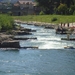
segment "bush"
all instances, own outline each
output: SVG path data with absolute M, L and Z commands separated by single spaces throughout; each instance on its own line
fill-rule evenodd
M 55 17 L 51 19 L 52 22 L 57 21 L 57 18 Z
M 0 29 L 1 31 L 5 31 L 13 29 L 14 23 L 14 21 L 11 16 L 1 14 L 0 17 Z
M 40 15 L 44 15 L 46 14 L 42 11 L 38 14 Z
M 73 15 L 75 15 L 75 11 L 74 10 Z
M 66 15 L 67 13 L 68 8 L 66 4 L 60 4 L 57 9 L 59 14 L 62 15 Z

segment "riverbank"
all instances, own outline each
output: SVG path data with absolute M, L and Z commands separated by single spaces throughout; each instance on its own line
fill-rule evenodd
M 75 22 L 71 23 L 58 23 L 60 24 L 52 23 L 48 23 L 35 21 L 26 21 L 16 20 L 14 21 L 19 24 L 23 23 L 21 24 L 33 25 L 38 26 L 42 26 L 47 29 L 53 29 L 57 30 L 58 27 L 60 27 L 60 30 L 62 26 L 63 30 L 67 29 L 65 30 L 67 31 L 66 33 L 65 31 L 66 35 L 69 29 L 71 29 L 69 30 L 73 29 L 73 32 L 71 33 L 75 34 Z M 62 30 L 60 33 L 61 35 Z M 59 31 L 58 32 L 59 34 Z M 64 34 L 65 33 L 63 33 L 63 34 Z
M 58 23 L 48 23 L 35 21 L 24 21 L 18 20 L 14 20 L 15 22 L 21 24 L 21 23 L 25 24 L 38 26 L 42 26 L 47 27 L 45 26 L 50 26 L 54 28 L 55 28 L 61 25 L 62 24 L 60 23 L 56 24 Z M 75 27 L 75 22 L 71 23 L 69 23 L 69 28 L 70 27 Z M 67 27 L 67 25 L 68 23 L 65 23 L 65 27 Z M 62 23 L 63 26 L 64 24 L 64 23 Z
M 57 27 L 57 24 L 53 23 L 48 23 L 35 21 L 23 21 L 19 20 L 15 20 L 14 19 L 15 23 L 22 24 L 20 23 L 25 24 L 38 26 L 44 26 L 46 28 L 53 28 Z
M 23 38 L 21 39 L 22 38 L 17 39 L 17 37 L 15 40 L 15 36 L 20 35 L 31 35 L 31 32 L 35 30 L 27 29 L 29 28 L 24 28 L 18 25 L 15 25 L 15 28 L 13 30 L 4 32 L 1 31 L 0 34 L 0 48 L 15 48 L 13 49 L 17 48 L 21 48 L 19 42 L 19 40 L 22 40 Z M 34 38 L 24 38 L 26 40 L 29 39 L 36 39 Z

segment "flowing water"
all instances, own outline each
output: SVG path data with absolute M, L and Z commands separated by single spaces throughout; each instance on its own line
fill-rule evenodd
M 32 32 L 32 35 L 28 35 L 18 36 L 19 37 L 35 37 L 38 39 L 28 40 L 20 40 L 20 43 L 21 47 L 29 47 L 27 46 L 32 47 L 30 46 L 34 47 L 34 46 L 39 48 L 37 49 L 21 49 L 13 51 L 13 50 L 8 51 L 0 50 L 0 75 L 75 75 L 75 49 L 64 49 L 64 46 L 68 46 L 67 45 L 71 46 L 75 46 L 75 42 L 73 41 L 67 41 L 61 40 L 61 37 L 66 37 L 66 35 L 57 35 L 55 34 L 55 30 L 53 29 L 44 29 L 44 27 L 42 27 L 31 25 L 22 24 L 20 25 L 26 28 L 30 28 L 34 30 L 36 30 L 36 32 Z M 72 37 L 75 37 L 73 34 Z

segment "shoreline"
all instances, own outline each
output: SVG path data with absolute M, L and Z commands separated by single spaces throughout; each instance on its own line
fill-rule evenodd
M 26 24 L 36 25 L 41 26 L 54 25 L 54 26 L 61 25 L 61 23 L 55 24 L 57 23 L 48 23 L 35 21 L 25 21 L 17 20 L 13 20 L 17 23 L 21 23 Z M 73 26 L 75 26 L 75 22 L 71 23 L 69 23 L 70 27 Z M 68 23 L 65 23 L 65 27 L 67 24 Z M 62 24 L 64 24 L 63 22 Z
M 61 29 L 61 23 L 57 24 L 53 23 L 48 23 L 35 21 L 25 21 L 17 20 L 13 20 L 17 23 L 18 23 L 22 24 L 20 23 L 25 24 L 38 26 L 42 26 L 47 29 L 55 29 L 55 31 L 58 27 L 58 25 Z M 62 28 L 65 28 L 67 29 L 70 28 L 68 29 L 73 28 L 74 29 L 73 34 L 75 34 L 75 22 L 71 23 L 64 23 L 62 23 Z M 69 28 L 68 25 L 68 24 L 69 24 Z M 63 25 L 65 24 L 65 26 Z
M 51 25 L 57 25 L 53 23 L 48 23 L 35 21 L 25 21 L 17 20 L 13 20 L 17 23 L 21 23 L 26 24 L 36 25 L 40 26 Z

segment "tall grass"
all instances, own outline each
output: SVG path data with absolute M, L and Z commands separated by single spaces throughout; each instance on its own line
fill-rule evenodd
M 55 23 L 59 23 L 63 22 L 64 23 L 71 22 L 75 22 L 75 15 L 68 15 L 70 16 L 64 15 L 29 15 L 25 16 L 13 16 L 14 19 L 25 21 L 37 21 L 42 22 Z M 52 21 L 53 18 L 56 18 L 56 21 Z
M 14 21 L 12 17 L 7 15 L 0 14 L 0 31 L 4 31 L 11 30 L 12 29 L 14 25 Z

